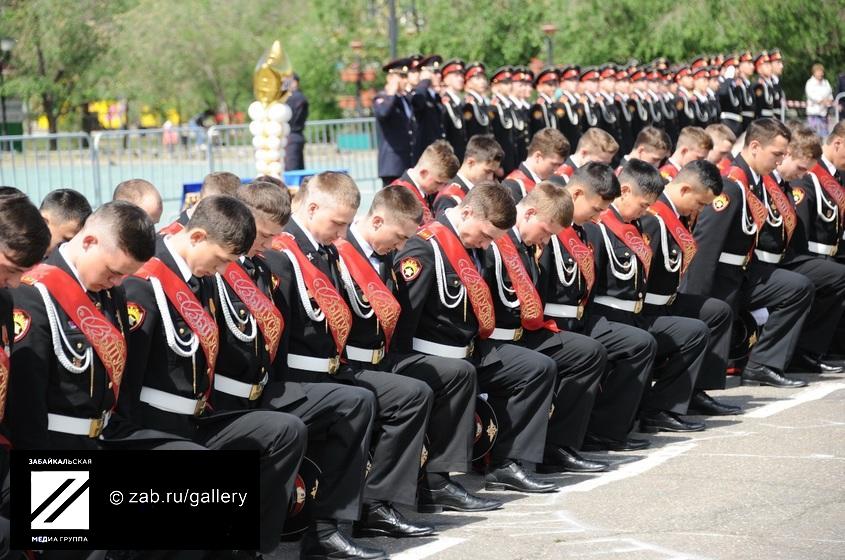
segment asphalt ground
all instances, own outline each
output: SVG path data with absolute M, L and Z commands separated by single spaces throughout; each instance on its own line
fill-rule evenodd
M 504 509 L 483 514 L 451 513 L 424 515 L 402 509 L 409 518 L 437 526 L 438 536 L 419 539 L 364 539 L 360 542 L 383 548 L 396 560 L 494 558 L 498 559 L 593 558 L 600 560 L 737 559 L 773 558 L 826 560 L 845 559 L 845 375 L 799 375 L 811 383 L 807 388 L 786 390 L 767 387 L 736 387 L 710 393 L 716 398 L 746 408 L 743 416 L 706 419 L 707 431 L 689 435 L 666 434 L 646 435 L 653 445 L 642 452 L 584 453 L 587 457 L 611 461 L 612 469 L 598 475 L 541 475 L 558 483 L 562 489 L 554 494 L 486 493 L 480 476 L 472 474 L 455 477 L 471 491 L 506 501 Z M 283 543 L 270 559 L 298 558 L 298 543 Z

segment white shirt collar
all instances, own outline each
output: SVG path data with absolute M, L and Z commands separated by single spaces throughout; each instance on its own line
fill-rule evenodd
M 771 172 L 777 182 L 779 183 L 782 181 L 782 177 L 781 176 L 776 169 Z
M 752 186 L 756 185 L 760 182 L 760 177 L 749 165 L 749 169 L 752 175 L 752 179 L 753 179 L 751 187 Z
M 672 157 L 668 158 L 668 162 L 678 170 L 680 171 L 681 167 Z
M 512 227 L 512 230 L 516 237 L 520 242 L 522 242 L 522 238 L 516 225 Z
M 674 203 L 669 195 L 664 196 L 668 202 L 668 204 L 673 211 L 675 213 L 676 217 L 680 217 L 680 215 Z
M 62 243 L 58 248 L 59 254 L 64 260 L 67 264 L 77 281 L 83 289 L 87 291 L 87 289 L 82 282 L 78 270 L 72 263 L 69 258 L 67 254 L 67 243 Z
M 541 182 L 541 180 L 531 168 L 528 164 L 527 160 L 523 162 L 523 166 L 527 169 L 531 178 L 537 183 Z
M 474 185 L 474 184 L 467 179 L 459 173 L 455 175 L 465 184 L 468 189 L 472 189 Z
M 320 244 L 316 240 L 308 229 L 304 227 L 296 216 L 292 216 L 291 219 L 304 233 L 313 246 L 314 250 L 320 250 Z
M 447 219 L 452 227 L 456 235 L 460 238 L 460 236 L 459 231 L 457 226 L 453 220 L 450 215 L 450 212 L 447 211 L 443 213 Z
M 837 171 L 836 167 L 823 155 L 822 154 L 821 161 L 831 175 L 834 175 Z
M 175 250 L 172 246 L 169 240 L 169 236 L 163 238 L 163 242 L 174 260 L 183 278 L 186 283 L 190 280 L 193 275 L 187 263 Z
M 426 194 L 419 185 L 419 178 L 415 175 L 417 175 L 416 171 L 412 168 L 408 169 L 407 173 L 410 180 L 413 185 L 425 200 Z
M 351 234 L 361 248 L 368 259 L 372 258 L 374 254 L 374 250 L 370 244 L 366 241 L 360 233 L 358 229 L 358 222 L 355 222 L 349 229 Z

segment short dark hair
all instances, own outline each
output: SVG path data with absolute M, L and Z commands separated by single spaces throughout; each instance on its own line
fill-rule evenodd
M 792 136 L 788 127 L 780 121 L 770 117 L 765 117 L 752 121 L 749 125 L 746 134 L 744 146 L 749 147 L 752 141 L 757 141 L 763 146 L 768 146 L 779 136 L 784 137 L 787 141 L 791 141 Z
M 234 196 L 241 183 L 240 178 L 236 175 L 232 173 L 223 171 L 225 172 L 213 172 L 206 175 L 203 181 L 200 191 L 200 198 L 215 195 L 221 195 Z
M 89 218 L 88 224 L 97 223 L 101 221 L 108 226 L 115 237 L 118 248 L 126 253 L 136 261 L 145 262 L 154 256 L 155 252 L 156 239 L 155 226 L 145 211 L 131 202 L 120 200 L 104 203 Z
M 477 134 L 470 138 L 465 149 L 464 162 L 471 157 L 478 162 L 501 162 L 504 156 L 504 152 L 501 146 L 492 134 Z
M 291 212 L 291 197 L 286 188 L 280 188 L 273 183 L 264 181 L 257 181 L 247 185 L 241 185 L 237 191 L 237 199 L 244 203 L 250 208 L 264 214 L 277 225 L 284 226 L 289 220 Z
M 658 151 L 663 151 L 667 153 L 671 152 L 672 148 L 672 142 L 665 130 L 652 126 L 645 126 L 637 135 L 633 148 L 636 149 L 642 146 Z
M 39 210 L 30 200 L 27 196 L 13 187 L 0 187 L 0 244 L 6 256 L 19 267 L 28 268 L 36 264 L 42 260 L 50 244 L 51 238 L 51 233 Z
M 382 209 L 386 210 L 390 217 L 398 219 L 404 219 L 409 220 L 417 224 L 421 223 L 423 216 L 423 208 L 420 202 L 409 189 L 399 186 L 390 186 L 376 192 L 371 203 L 368 215 L 372 215 L 374 211 Z
M 251 248 L 256 236 L 256 226 L 251 210 L 242 202 L 235 197 L 223 195 L 214 195 L 203 199 L 198 203 L 185 229 L 189 230 L 198 228 L 206 231 L 210 240 L 229 249 L 235 254 L 246 254 Z
M 723 188 L 723 181 L 717 166 L 706 160 L 695 160 L 684 166 L 673 180 L 672 182 L 678 181 L 691 183 L 698 188 L 711 191 L 715 195 L 721 195 Z
M 567 187 L 570 187 L 578 185 L 586 187 L 589 191 L 600 196 L 604 200 L 611 201 L 618 197 L 621 193 L 621 189 L 619 181 L 614 173 L 612 168 L 607 165 L 596 162 L 588 162 L 577 169 L 568 182 Z
M 474 186 L 468 193 L 461 203 L 460 208 L 468 207 L 472 209 L 476 217 L 489 221 L 497 228 L 504 230 L 511 228 L 516 222 L 516 206 L 513 197 L 508 189 L 495 181 L 484 181 Z
M 253 183 L 264 182 L 268 182 L 273 184 L 281 188 L 287 189 L 287 187 L 283 181 L 279 178 L 267 175 L 262 175 L 253 179 Z
M 567 139 L 559 130 L 552 128 L 545 128 L 534 134 L 527 148 L 527 153 L 529 156 L 538 151 L 545 157 L 549 157 L 555 155 L 565 159 L 571 154 L 571 147 L 570 143 Z
M 659 196 L 662 193 L 666 183 L 658 170 L 652 165 L 639 159 L 629 159 L 623 167 L 619 177 L 619 181 L 620 185 L 624 183 L 631 183 L 635 184 L 642 194 Z
M 91 206 L 85 196 L 75 190 L 63 188 L 54 190 L 48 193 L 41 202 L 40 210 L 49 214 L 52 219 L 60 223 L 66 223 L 70 222 L 79 224 L 81 226 L 92 212 Z

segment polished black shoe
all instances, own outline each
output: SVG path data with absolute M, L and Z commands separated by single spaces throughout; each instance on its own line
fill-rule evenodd
M 683 419 L 678 415 L 667 411 L 656 411 L 641 418 L 640 425 L 641 431 L 645 433 L 656 433 L 661 431 L 668 432 L 696 432 L 705 430 L 705 424 L 702 422 L 696 422 Z
M 438 513 L 442 511 L 473 512 L 489 511 L 501 508 L 503 504 L 501 501 L 479 497 L 471 494 L 459 484 L 450 480 L 443 489 L 431 489 L 421 486 L 419 490 L 419 500 L 418 511 L 424 513 Z
M 559 488 L 554 484 L 537 480 L 533 478 L 516 462 L 512 462 L 507 465 L 488 472 L 485 476 L 485 490 L 512 490 L 527 493 L 545 493 L 556 492 Z
M 741 374 L 741 384 L 753 386 L 756 385 L 764 385 L 782 388 L 799 388 L 808 385 L 805 381 L 797 379 L 791 379 L 787 378 L 775 370 L 765 366 L 757 367 L 746 367 Z
M 839 364 L 826 360 L 819 356 L 804 352 L 796 352 L 787 371 L 802 373 L 840 373 L 845 371 L 845 367 Z
M 610 467 L 607 463 L 585 459 L 577 453 L 574 449 L 567 447 L 556 447 L 554 448 L 546 448 L 544 455 L 543 463 L 537 465 L 537 472 L 543 473 L 564 472 L 571 472 L 592 473 L 605 471 Z
M 365 509 L 362 519 L 354 523 L 354 529 L 353 536 L 358 537 L 375 537 L 386 536 L 396 538 L 421 537 L 431 535 L 435 533 L 434 527 L 426 525 L 416 525 L 407 520 L 398 510 L 388 503 L 381 503 L 377 507 Z
M 718 402 L 703 391 L 696 391 L 693 395 L 689 407 L 688 414 L 697 415 L 722 416 L 726 416 L 742 414 L 742 408 L 740 407 Z
M 620 440 L 609 438 L 595 434 L 587 434 L 581 448 L 582 451 L 633 451 L 645 449 L 650 446 L 650 441 L 645 439 L 627 438 Z
M 315 531 L 307 531 L 304 535 L 301 543 L 300 560 L 384 560 L 390 557 L 382 550 L 362 546 L 355 543 L 339 531 L 335 531 L 329 537 L 319 538 Z

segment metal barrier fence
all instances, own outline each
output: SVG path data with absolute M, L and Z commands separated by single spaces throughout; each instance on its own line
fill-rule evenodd
M 159 188 L 165 205 L 164 220 L 178 213 L 184 183 L 200 182 L 210 171 L 230 171 L 244 178 L 252 178 L 255 174 L 252 138 L 247 125 L 220 125 L 204 129 L 193 127 L 100 131 L 92 133 L 65 133 L 41 135 L 0 136 L 0 184 L 16 186 L 27 193 L 37 204 L 51 190 L 64 187 L 79 190 L 95 207 L 111 199 L 113 188 L 124 179 L 139 178 L 148 180 Z M 342 169 L 348 171 L 361 188 L 364 204 L 381 184 L 378 178 L 374 118 L 310 121 L 305 128 L 305 163 L 308 169 Z

